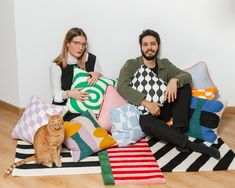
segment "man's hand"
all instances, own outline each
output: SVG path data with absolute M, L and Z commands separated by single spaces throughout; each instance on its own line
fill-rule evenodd
M 177 87 L 178 79 L 176 78 L 172 78 L 169 82 L 168 84 L 165 92 L 164 95 L 165 100 L 168 100 L 168 103 L 173 102 L 174 102 L 174 101 L 177 97 Z
M 141 105 L 148 109 L 148 110 L 153 116 L 157 116 L 160 115 L 160 105 L 159 104 L 154 102 L 150 102 L 144 99 L 141 103 Z

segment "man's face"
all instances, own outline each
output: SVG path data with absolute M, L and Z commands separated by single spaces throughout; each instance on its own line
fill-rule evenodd
M 155 37 L 151 36 L 145 36 L 144 38 L 143 36 L 141 47 L 141 52 L 144 58 L 148 60 L 153 60 L 157 57 L 159 49 L 159 47 Z

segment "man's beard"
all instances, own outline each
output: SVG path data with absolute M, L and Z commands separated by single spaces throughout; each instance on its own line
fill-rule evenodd
M 151 50 L 146 51 L 146 53 L 143 52 L 141 48 L 141 51 L 142 55 L 145 59 L 151 61 L 149 60 L 153 60 L 157 57 L 159 50 L 157 50 L 155 54 L 151 56 L 146 56 L 145 53 L 146 55 L 149 51 L 153 52 L 155 51 Z

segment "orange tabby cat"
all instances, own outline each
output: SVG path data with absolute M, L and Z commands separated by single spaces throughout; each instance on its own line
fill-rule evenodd
M 57 167 L 61 167 L 62 165 L 61 159 L 60 156 L 60 151 L 61 145 L 64 139 L 64 131 L 63 120 L 61 117 L 62 113 L 57 115 L 51 115 L 53 116 L 48 115 L 48 124 L 45 125 L 39 128 L 36 132 L 34 136 L 34 141 L 33 146 L 34 144 L 35 153 L 34 155 L 15 163 L 13 163 L 3 176 L 6 177 L 12 173 L 13 169 L 26 163 L 31 161 L 35 161 L 37 164 L 41 164 L 46 166 L 48 167 L 52 167 L 53 161 Z

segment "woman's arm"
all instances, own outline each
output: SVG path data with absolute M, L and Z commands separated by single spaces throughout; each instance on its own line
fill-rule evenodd
M 51 90 L 54 102 L 60 103 L 64 101 L 64 99 L 67 99 L 66 91 L 62 90 L 61 85 L 61 78 L 62 72 L 60 66 L 55 63 L 51 63 L 49 70 L 50 78 Z

